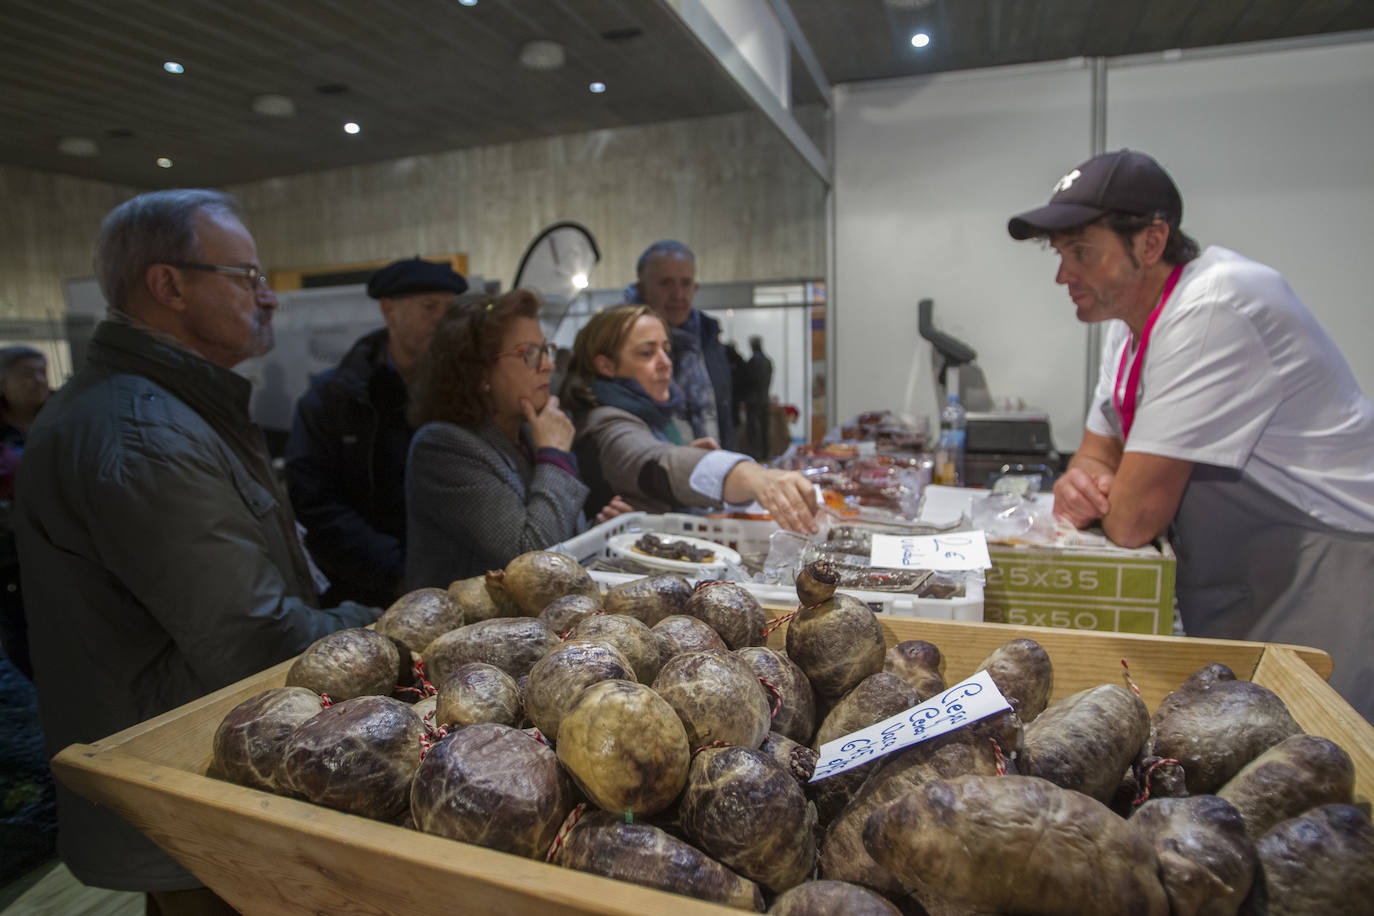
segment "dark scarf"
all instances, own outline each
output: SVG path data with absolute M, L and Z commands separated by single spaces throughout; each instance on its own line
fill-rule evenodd
M 613 379 L 599 377 L 591 383 L 591 391 L 598 405 L 613 407 L 627 411 L 645 422 L 658 439 L 677 445 L 683 444 L 681 436 L 672 419 L 673 411 L 683 403 L 683 393 L 675 383 L 670 383 L 669 398 L 666 402 L 659 402 L 653 399 L 637 381 L 626 377 L 617 377 Z

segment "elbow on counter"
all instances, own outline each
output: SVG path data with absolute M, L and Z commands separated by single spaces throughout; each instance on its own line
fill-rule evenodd
M 1161 524 L 1140 516 L 1130 517 L 1121 517 L 1110 512 L 1102 521 L 1103 530 L 1111 541 L 1119 546 L 1127 548 L 1136 548 L 1148 545 L 1168 528 L 1168 520 Z

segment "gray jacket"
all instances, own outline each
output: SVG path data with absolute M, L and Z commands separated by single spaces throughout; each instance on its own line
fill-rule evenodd
M 330 631 L 372 622 L 372 610 L 355 604 L 320 611 L 290 509 L 278 493 L 260 431 L 248 419 L 249 381 L 128 324 L 103 322 L 90 340 L 87 365 L 48 402 L 30 433 L 18 485 L 16 525 L 42 722 L 51 753 L 75 742 L 93 742 L 287 659 Z M 100 886 L 145 891 L 190 888 L 200 883 L 121 818 L 59 787 L 59 853 L 80 881 Z
M 687 445 L 674 445 L 655 436 L 648 423 L 626 410 L 608 406 L 599 406 L 591 409 L 578 433 L 575 446 L 585 477 L 592 478 L 593 502 L 616 494 L 637 509 L 653 513 L 674 511 L 686 507 L 719 506 L 720 502 L 693 489 L 690 484 L 693 472 L 709 451 Z
M 577 477 L 557 465 L 532 460 L 528 438 L 520 448 L 490 420 L 473 430 L 440 420 L 421 427 L 413 437 L 406 470 L 407 536 L 406 580 L 409 588 L 446 587 L 453 581 L 503 567 L 521 553 L 542 549 L 571 537 L 586 526 L 581 509 L 590 490 Z

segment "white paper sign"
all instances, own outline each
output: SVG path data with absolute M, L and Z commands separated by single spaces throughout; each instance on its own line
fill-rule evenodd
M 982 671 L 925 702 L 859 731 L 823 744 L 811 783 L 845 771 L 886 754 L 947 733 L 967 724 L 1011 708 L 986 671 Z
M 874 567 L 925 569 L 951 571 L 983 570 L 991 567 L 985 532 L 976 530 L 924 536 L 873 535 L 870 561 Z

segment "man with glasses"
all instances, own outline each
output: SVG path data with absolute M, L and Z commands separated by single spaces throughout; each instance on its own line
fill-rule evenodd
M 1100 378 L 1081 446 L 1055 487 L 1055 512 L 1080 527 L 1099 522 L 1112 541 L 1138 547 L 1169 530 L 1178 556 L 1177 599 L 1189 635 L 1307 644 L 1328 650 L 1336 663 L 1330 682 L 1363 716 L 1374 717 L 1374 615 L 1366 610 L 1374 585 L 1374 407 L 1362 392 L 1340 351 L 1277 271 L 1217 246 L 1202 249 L 1180 230 L 1183 202 L 1174 181 L 1152 157 L 1121 149 L 1094 157 L 1061 177 L 1048 204 L 1010 219 L 1011 237 L 1043 239 L 1059 256 L 1058 283 L 1066 285 L 1080 322 L 1107 322 Z
M 139 195 L 108 213 L 97 237 L 95 267 L 110 311 L 89 342 L 86 365 L 48 402 L 29 432 L 17 493 L 16 530 L 30 619 L 31 649 L 43 726 L 51 754 L 74 742 L 91 742 L 150 718 L 288 658 L 331 631 L 374 621 L 375 609 L 353 604 L 321 610 L 290 508 L 280 497 L 261 433 L 248 417 L 251 383 L 229 370 L 239 362 L 270 350 L 276 298 L 264 280 L 256 247 L 230 196 L 210 190 L 172 190 Z M 58 852 L 78 879 L 90 885 L 148 892 L 150 913 L 231 911 L 196 879 L 124 820 L 58 785 Z
M 406 529 L 404 472 L 413 430 L 406 417 L 409 384 L 419 358 L 428 345 L 436 325 L 455 296 L 468 290 L 467 281 L 446 264 L 414 258 L 397 261 L 375 272 L 367 283 L 367 294 L 377 300 L 386 326 L 359 339 L 336 368 L 319 374 L 298 404 L 286 452 L 286 476 L 293 507 L 307 531 L 305 543 L 331 585 L 325 596 L 326 601 L 353 600 L 385 608 L 403 592 Z

